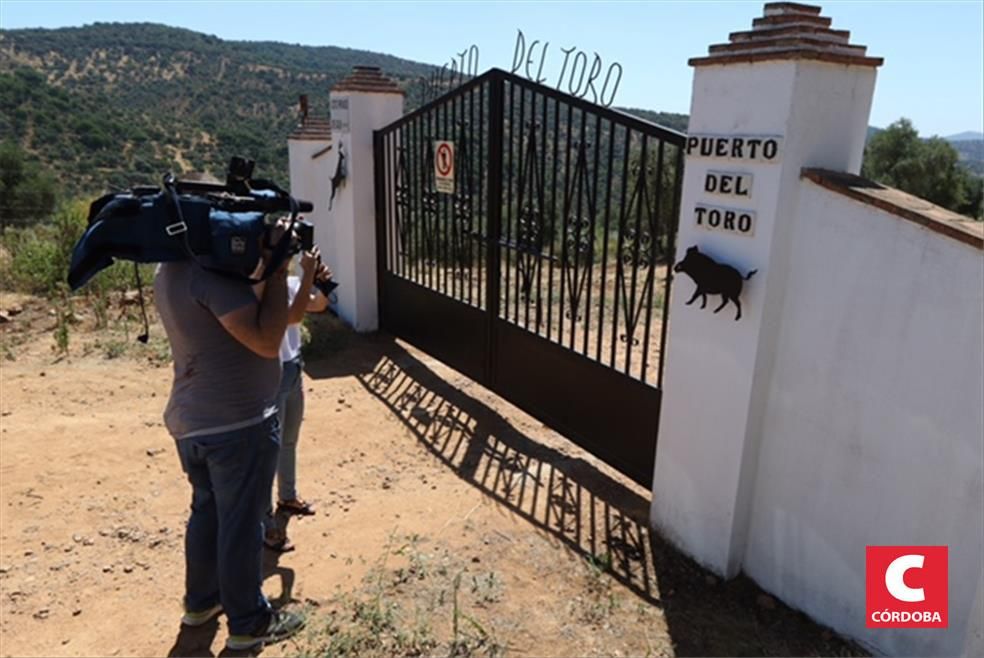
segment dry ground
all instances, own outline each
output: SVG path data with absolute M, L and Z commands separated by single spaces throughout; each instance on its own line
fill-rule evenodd
M 649 494 L 538 422 L 429 357 L 386 335 L 356 336 L 324 318 L 316 328 L 305 381 L 307 408 L 300 447 L 300 493 L 317 504 L 318 514 L 289 524 L 297 550 L 267 562 L 266 590 L 275 603 L 290 605 L 308 615 L 308 630 L 296 641 L 266 648 L 265 655 L 845 655 L 859 650 L 764 594 L 744 578 L 722 584 L 649 533 L 646 521 Z M 171 377 L 156 325 L 149 349 L 111 335 L 89 333 L 91 318 L 83 307 L 72 330 L 69 357 L 53 356 L 55 320 L 44 301 L 2 295 L 0 309 L 21 308 L 3 327 L 0 457 L 0 652 L 4 655 L 216 655 L 223 649 L 225 622 L 182 634 L 178 623 L 183 576 L 182 543 L 190 490 L 160 419 Z

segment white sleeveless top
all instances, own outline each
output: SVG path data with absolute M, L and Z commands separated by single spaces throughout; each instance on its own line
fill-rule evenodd
M 294 360 L 301 355 L 301 338 L 300 323 L 296 323 L 288 325 L 283 339 L 280 346 L 280 359 L 282 363 Z M 288 305 L 292 304 L 300 288 L 300 277 L 291 275 L 287 279 Z

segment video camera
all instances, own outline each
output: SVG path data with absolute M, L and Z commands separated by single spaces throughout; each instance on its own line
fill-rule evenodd
M 225 184 L 176 179 L 171 173 L 164 177 L 162 187 L 136 186 L 128 192 L 105 195 L 91 204 L 87 229 L 74 248 L 68 278 L 69 285 L 75 291 L 117 258 L 142 263 L 194 260 L 206 269 L 252 283 L 264 280 L 293 255 L 314 246 L 314 226 L 298 217 L 298 213 L 313 211 L 311 202 L 297 200 L 270 180 L 253 179 L 254 161 L 234 156 L 230 161 Z M 272 238 L 276 218 L 268 215 L 289 212 L 289 223 L 282 237 L 275 242 Z M 264 247 L 273 251 L 261 275 L 254 279 Z M 331 281 L 320 281 L 317 286 L 327 296 L 336 285 Z

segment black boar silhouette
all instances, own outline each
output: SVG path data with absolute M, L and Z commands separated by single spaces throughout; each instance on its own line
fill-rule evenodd
M 750 279 L 758 270 L 752 270 L 744 278 L 734 267 L 718 263 L 700 252 L 697 246 L 693 246 L 687 249 L 684 259 L 674 266 L 673 271 L 685 273 L 693 279 L 697 286 L 696 290 L 690 300 L 686 304 L 691 305 L 698 297 L 702 298 L 701 309 L 706 308 L 707 294 L 720 294 L 723 302 L 712 312 L 719 313 L 730 300 L 737 306 L 736 321 L 741 318 L 741 306 L 739 298 L 743 287 L 743 281 Z
M 330 179 L 331 191 L 327 209 L 331 210 L 337 190 L 343 185 L 347 176 L 347 168 L 345 162 L 344 144 L 340 141 L 339 146 L 339 156 L 337 162 L 336 171 Z

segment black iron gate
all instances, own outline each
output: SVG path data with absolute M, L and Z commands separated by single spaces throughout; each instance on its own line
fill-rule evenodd
M 669 276 L 682 176 L 684 135 L 645 121 L 583 101 L 494 68 L 375 133 L 376 217 L 381 328 L 411 342 L 527 411 L 644 485 L 651 484 L 658 420 Z M 454 142 L 454 177 L 438 192 L 435 170 L 436 141 Z

